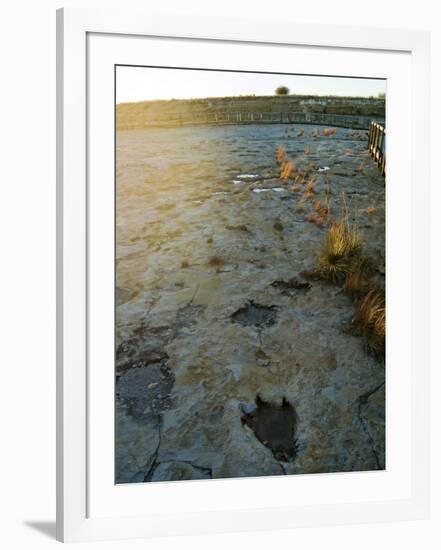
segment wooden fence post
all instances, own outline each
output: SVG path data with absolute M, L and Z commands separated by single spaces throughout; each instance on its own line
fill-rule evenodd
M 368 137 L 368 151 L 369 153 L 376 163 L 382 175 L 386 174 L 385 173 L 386 155 L 386 131 L 384 126 L 382 126 L 376 122 L 372 121 L 370 125 Z

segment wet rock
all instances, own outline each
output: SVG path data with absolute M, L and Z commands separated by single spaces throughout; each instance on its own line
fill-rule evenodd
M 148 367 L 150 365 L 159 365 L 164 363 L 168 360 L 168 356 L 164 351 L 152 349 L 147 357 L 138 360 L 126 361 L 122 364 L 121 364 L 117 370 L 118 376 L 127 371 L 132 369 L 136 369 L 144 367 Z
M 277 306 L 267 306 L 258 304 L 251 300 L 247 305 L 239 309 L 231 315 L 232 320 L 244 326 L 255 326 L 261 328 L 271 326 L 275 324 L 277 317 Z
M 117 399 L 116 408 L 116 414 L 115 433 L 116 437 L 115 460 L 116 467 L 115 478 L 116 483 L 132 483 L 143 482 L 146 475 L 155 460 L 155 456 L 159 443 L 158 418 L 152 415 L 146 415 L 142 418 L 136 418 L 129 412 L 129 408 L 121 401 Z
M 385 432 L 384 428 L 385 424 L 385 384 L 382 384 L 359 397 L 359 412 L 360 420 L 372 446 L 372 452 L 377 463 L 378 469 L 385 469 Z
M 174 376 L 172 372 L 165 362 L 159 362 L 127 371 L 127 372 L 119 376 L 116 386 L 116 395 L 124 401 L 131 414 L 135 417 L 142 418 L 151 414 L 158 414 L 171 407 L 171 398 L 170 394 L 174 381 Z

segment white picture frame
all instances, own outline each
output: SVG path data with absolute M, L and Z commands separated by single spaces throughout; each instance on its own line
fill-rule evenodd
M 57 538 L 66 542 L 198 533 L 222 532 L 423 518 L 428 516 L 429 486 L 428 439 L 428 372 L 429 368 L 428 349 L 428 211 L 429 161 L 428 156 L 429 100 L 429 36 L 425 32 L 370 29 L 298 24 L 284 19 L 276 25 L 260 20 L 240 20 L 208 18 L 165 17 L 127 11 L 101 11 L 77 9 L 62 9 L 57 12 L 57 252 Z M 91 513 L 89 491 L 94 482 L 93 460 L 90 456 L 90 435 L 98 432 L 90 424 L 90 414 L 96 404 L 96 396 L 90 388 L 91 372 L 88 335 L 90 294 L 89 275 L 89 228 L 94 225 L 96 211 L 90 208 L 88 182 L 90 160 L 87 145 L 91 138 L 87 120 L 91 116 L 88 98 L 91 76 L 89 37 L 98 36 L 119 36 L 123 41 L 132 39 L 205 41 L 240 46 L 257 44 L 267 47 L 307 47 L 330 51 L 399 53 L 409 56 L 411 85 L 408 118 L 410 130 L 409 242 L 401 243 L 409 257 L 409 313 L 410 341 L 409 370 L 407 374 L 408 404 L 409 468 L 404 473 L 408 490 L 405 495 L 335 502 L 339 481 L 332 480 L 331 497 L 326 500 L 291 504 L 287 501 L 277 507 L 240 505 L 233 496 L 241 480 L 215 481 L 219 488 L 223 483 L 232 496 L 232 508 L 214 509 L 209 506 L 145 513 L 122 510 L 119 514 Z M 252 483 L 266 483 L 264 490 L 282 493 L 287 478 L 246 482 L 240 489 L 253 491 Z M 394 172 L 394 163 L 399 163 L 399 153 L 388 158 L 388 169 Z M 301 483 L 320 485 L 320 476 L 310 476 Z M 170 484 L 163 483 L 155 491 L 170 491 Z M 210 481 L 203 491 L 209 492 Z

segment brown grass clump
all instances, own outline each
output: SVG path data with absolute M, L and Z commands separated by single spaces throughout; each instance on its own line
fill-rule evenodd
M 306 199 L 310 200 L 313 198 L 314 194 L 314 188 L 317 182 L 317 178 L 314 176 L 308 182 L 305 186 L 304 191 L 304 195 Z
M 276 221 L 275 223 L 274 221 L 273 228 L 277 231 L 283 231 L 284 228 L 282 223 L 280 221 Z
M 313 138 L 317 138 L 319 133 L 318 129 L 317 128 L 313 128 L 315 129 L 312 129 L 311 133 L 311 137 Z
M 328 217 L 329 210 L 327 206 L 322 204 L 318 201 L 313 201 L 312 206 L 312 207 L 318 215 L 324 218 Z
M 185 259 L 183 260 L 182 260 L 181 264 L 181 268 L 188 268 L 190 265 L 189 261 Z
M 288 180 L 292 176 L 296 169 L 294 163 L 291 161 L 282 161 L 280 165 L 280 179 L 284 180 L 284 181 Z
M 299 137 L 303 136 L 304 132 L 304 128 L 301 128 L 297 133 L 297 137 Z
M 366 207 L 366 213 L 369 215 L 373 214 L 376 210 L 376 209 L 373 205 Z
M 294 182 L 296 184 L 304 185 L 306 182 L 304 174 L 300 173 L 295 177 Z
M 363 336 L 366 340 L 371 351 L 377 356 L 384 357 L 385 351 L 386 315 L 385 306 L 385 294 L 383 288 L 376 286 L 372 286 L 362 299 L 357 303 L 352 322 L 354 333 Z
M 294 162 L 286 158 L 286 149 L 280 146 L 276 148 L 275 154 L 277 162 L 279 165 L 279 178 L 286 182 L 290 178 L 294 178 L 297 168 Z
M 312 270 L 303 272 L 303 277 L 311 279 L 324 279 L 335 284 L 342 286 L 346 294 L 351 298 L 355 305 L 350 332 L 365 339 L 368 349 L 379 359 L 384 361 L 386 321 L 385 308 L 385 293 L 384 288 L 375 274 L 375 265 L 372 260 L 363 255 L 362 242 L 358 232 L 358 224 L 349 222 L 348 210 L 343 195 L 344 205 L 342 216 L 339 221 L 329 223 L 322 246 L 318 253 L 316 267 Z M 313 201 L 312 206 L 314 211 L 304 218 L 320 226 L 328 220 L 329 216 L 325 221 L 323 206 L 319 201 Z
M 324 128 L 322 133 L 324 137 L 328 137 L 336 134 L 336 128 Z
M 307 155 L 311 154 L 311 149 L 309 148 L 305 148 L 304 150 L 304 154 Z
M 364 171 L 364 167 L 363 163 L 361 163 L 355 168 L 355 172 L 359 173 L 363 173 Z
M 277 161 L 280 163 L 281 163 L 284 158 L 286 154 L 286 151 L 284 147 L 279 146 L 279 147 L 276 148 L 276 153 L 275 151 Z
M 354 265 L 361 257 L 362 245 L 358 232 L 357 225 L 350 225 L 346 216 L 339 221 L 331 223 L 328 229 L 321 249 L 318 255 L 318 263 L 317 268 L 322 277 L 336 284 L 343 284 L 348 273 L 350 273 Z
M 346 293 L 353 300 L 362 295 L 363 290 L 365 282 L 362 271 L 358 269 L 355 269 L 346 275 L 345 281 L 343 287 Z
M 364 256 L 361 256 L 354 264 L 350 272 L 346 276 L 343 287 L 346 293 L 354 301 L 358 300 L 366 294 L 366 289 L 369 285 L 369 278 L 372 274 L 373 268 L 372 262 Z
M 218 266 L 222 265 L 224 263 L 223 259 L 219 256 L 217 255 L 213 255 L 215 256 L 211 256 L 208 261 L 208 265 L 215 267 Z
M 305 200 L 303 197 L 299 202 L 299 203 L 296 210 L 301 213 L 305 211 Z
M 311 222 L 320 227 L 324 225 L 326 221 L 325 219 L 316 213 L 309 213 L 305 218 L 306 220 Z

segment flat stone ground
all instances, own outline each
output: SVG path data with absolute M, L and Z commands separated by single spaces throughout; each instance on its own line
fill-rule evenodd
M 331 217 L 338 218 L 345 200 L 352 218 L 358 221 L 367 254 L 374 260 L 379 272 L 384 275 L 385 205 L 384 179 L 367 153 L 367 132 L 337 129 L 335 135 L 325 137 L 320 126 L 315 138 L 312 126 L 282 125 L 232 125 L 122 131 L 117 133 L 116 364 L 116 482 L 133 482 L 374 470 L 385 468 L 385 421 L 384 366 L 367 353 L 363 340 L 345 331 L 351 321 L 354 306 L 340 288 L 317 280 L 306 283 L 300 272 L 311 268 L 326 229 L 304 219 L 312 210 L 308 201 L 303 212 L 299 207 L 302 195 L 280 179 L 274 150 L 280 145 L 300 170 L 306 167 L 317 177 L 314 199 L 324 203 L 328 192 Z

